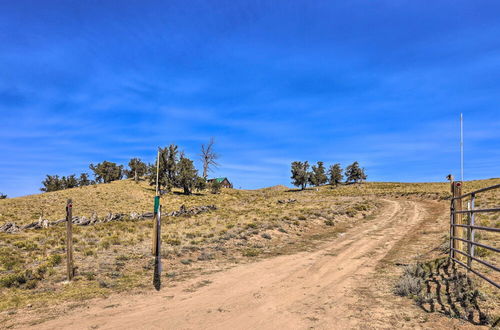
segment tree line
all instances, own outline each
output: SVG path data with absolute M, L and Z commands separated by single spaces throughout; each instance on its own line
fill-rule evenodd
M 91 185 L 99 183 L 108 183 L 113 181 L 120 180 L 124 178 L 133 179 L 137 182 L 140 180 L 148 180 L 151 185 L 156 185 L 157 177 L 160 192 L 169 192 L 174 188 L 181 188 L 185 194 L 190 194 L 195 190 L 201 191 L 209 188 L 212 193 L 218 193 L 221 188 L 221 184 L 215 180 L 208 185 L 207 180 L 208 172 L 219 165 L 216 161 L 218 157 L 214 150 L 214 142 L 213 137 L 207 145 L 202 145 L 200 157 L 203 165 L 203 175 L 199 176 L 198 171 L 195 167 L 193 161 L 187 157 L 184 152 L 180 151 L 177 145 L 173 144 L 158 150 L 158 165 L 156 162 L 147 164 L 139 158 L 132 158 L 128 164 L 128 168 L 113 162 L 105 161 L 101 163 L 89 165 L 89 169 L 93 172 L 94 180 L 90 180 L 88 173 L 81 173 L 78 178 L 74 173 L 68 176 L 48 175 L 42 182 L 42 186 L 41 191 L 47 192 Z M 157 167 L 159 170 L 157 176 Z
M 303 191 L 308 185 L 315 186 L 319 186 L 328 183 L 336 186 L 342 182 L 344 177 L 346 178 L 346 183 L 356 183 L 361 182 L 367 179 L 365 169 L 360 167 L 357 161 L 346 167 L 344 172 L 339 163 L 332 165 L 326 170 L 323 162 L 318 160 L 317 164 L 312 166 L 310 171 L 308 161 L 303 162 L 297 161 L 291 162 L 292 184 L 295 186 L 300 187 Z

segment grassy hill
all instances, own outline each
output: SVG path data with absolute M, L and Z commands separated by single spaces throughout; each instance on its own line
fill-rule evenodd
M 65 205 L 68 198 L 73 199 L 75 215 L 90 217 L 94 211 L 99 216 L 103 216 L 110 212 L 117 213 L 144 213 L 152 210 L 152 199 L 154 195 L 154 188 L 142 181 L 137 184 L 130 180 L 123 180 L 105 184 L 101 184 L 15 198 L 0 200 L 0 224 L 7 221 L 11 221 L 26 224 L 38 220 L 41 215 L 44 219 L 55 220 L 65 218 Z M 397 195 L 401 196 L 414 195 L 425 197 L 448 198 L 450 189 L 449 183 L 407 183 L 385 182 L 368 182 L 362 185 L 343 185 L 333 189 L 329 186 L 321 187 L 319 193 L 331 196 L 368 196 Z M 186 196 L 178 194 L 171 194 L 163 198 L 163 209 L 167 212 L 176 210 L 182 205 L 189 207 L 197 205 L 228 203 L 233 206 L 240 203 L 245 203 L 246 198 L 253 196 L 271 195 L 282 198 L 293 198 L 298 193 L 280 185 L 277 189 L 266 188 L 254 191 L 238 190 L 226 190 L 220 195 L 206 194 Z M 463 186 L 465 192 L 500 183 L 500 179 L 469 181 Z M 315 190 L 309 189 L 299 194 L 308 194 Z
M 184 204 L 187 208 L 204 205 L 217 205 L 216 210 L 189 217 L 164 217 L 162 234 L 165 275 L 169 282 L 189 277 L 195 273 L 215 271 L 228 264 L 243 262 L 256 258 L 306 249 L 318 239 L 335 236 L 362 221 L 369 221 L 382 205 L 380 197 L 444 200 L 450 196 L 448 183 L 393 183 L 370 182 L 360 185 L 350 185 L 333 188 L 328 186 L 300 191 L 279 186 L 256 190 L 223 189 L 221 194 L 204 193 L 186 196 L 176 192 L 161 196 L 164 213 L 177 210 Z M 29 303 L 38 306 L 61 300 L 79 300 L 121 291 L 140 290 L 151 287 L 152 270 L 151 245 L 152 220 L 135 220 L 126 218 L 121 221 L 74 227 L 75 264 L 78 268 L 75 280 L 71 285 L 65 285 L 65 226 L 61 225 L 39 230 L 27 230 L 12 234 L 0 233 L 0 311 Z M 7 221 L 25 225 L 41 218 L 55 220 L 64 218 L 66 199 L 73 199 L 73 215 L 90 217 L 95 212 L 99 218 L 109 213 L 142 213 L 152 211 L 154 191 L 146 182 L 135 183 L 129 179 L 110 183 L 16 198 L 0 200 L 0 225 Z M 500 183 L 500 179 L 465 182 L 465 191 Z M 479 203 L 494 204 L 500 200 L 500 195 L 496 192 L 487 194 Z

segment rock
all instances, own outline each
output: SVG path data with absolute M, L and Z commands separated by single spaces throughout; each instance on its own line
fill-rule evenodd
M 113 215 L 110 211 L 105 218 L 104 221 L 105 222 L 107 222 L 111 221 L 111 220 L 113 216 Z
M 167 214 L 167 216 L 172 216 L 176 217 L 181 216 L 191 216 L 210 211 L 215 210 L 218 208 L 214 205 L 199 206 L 188 209 L 183 204 L 178 211 L 174 211 Z
M 131 212 L 133 213 L 130 213 L 130 219 L 132 220 L 136 220 L 141 218 L 141 215 L 135 212 Z
M 38 221 L 36 222 L 34 222 L 30 224 L 26 225 L 19 229 L 24 229 L 22 230 L 29 229 L 36 229 L 36 228 L 38 225 Z
M 57 225 L 61 223 L 66 222 L 66 219 L 59 219 L 61 220 L 57 220 L 55 221 L 50 223 L 50 226 Z
M 90 219 L 90 223 L 93 224 L 97 223 L 98 222 L 98 218 L 96 212 L 93 212 Z
M 78 225 L 85 226 L 90 224 L 91 223 L 90 219 L 89 219 L 84 216 L 82 216 L 79 221 Z
M 13 222 L 8 222 L 6 223 L 0 227 L 0 232 L 11 233 L 19 232 L 22 229 Z
M 298 200 L 294 199 L 286 199 L 284 200 L 278 200 L 277 203 L 280 204 L 294 203 Z

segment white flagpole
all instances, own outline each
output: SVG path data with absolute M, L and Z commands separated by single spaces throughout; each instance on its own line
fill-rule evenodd
M 156 182 L 156 196 L 159 196 L 159 184 L 158 186 L 159 178 L 159 160 L 160 152 L 160 148 L 158 148 L 157 155 L 157 165 Z
M 461 161 L 461 180 L 463 183 L 464 179 L 464 159 L 463 140 L 463 115 L 461 112 L 460 117 L 460 143 Z

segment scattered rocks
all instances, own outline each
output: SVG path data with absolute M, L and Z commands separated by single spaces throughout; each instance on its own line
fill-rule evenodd
M 167 216 L 172 216 L 176 217 L 183 216 L 191 216 L 210 211 L 215 210 L 218 208 L 214 205 L 199 206 L 187 209 L 183 204 L 178 211 L 174 211 L 167 214 Z
M 17 232 L 21 230 L 21 228 L 14 223 L 12 222 L 8 222 L 6 223 L 0 227 L 0 232 L 11 233 Z
M 98 218 L 97 214 L 93 212 L 90 218 L 83 216 L 74 216 L 72 219 L 72 223 L 79 226 L 84 226 L 115 221 L 132 220 L 142 220 L 148 218 L 153 218 L 154 214 L 151 212 L 141 214 L 133 212 L 128 215 L 123 213 L 115 213 L 109 212 L 104 218 Z M 39 220 L 24 226 L 19 226 L 12 222 L 8 222 L 0 226 L 0 232 L 9 233 L 13 233 L 29 229 L 39 229 L 46 228 L 64 223 L 66 222 L 66 219 L 62 219 L 50 222 L 49 220 L 40 218 Z M 182 205 L 179 211 L 174 211 L 165 215 L 169 216 L 191 216 L 218 209 L 215 205 L 197 206 L 189 209 Z
M 140 214 L 133 212 L 130 215 L 130 219 L 133 220 L 137 220 L 142 218 L 142 216 Z
M 278 200 L 277 203 L 280 204 L 294 203 L 298 201 L 295 199 L 286 199 L 284 200 Z

